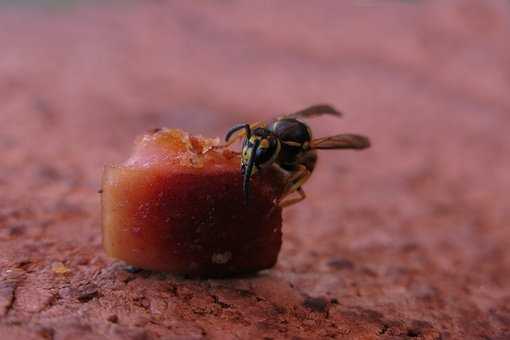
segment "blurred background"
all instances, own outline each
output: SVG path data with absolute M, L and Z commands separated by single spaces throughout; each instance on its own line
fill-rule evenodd
M 365 152 L 322 152 L 316 172 L 305 188 L 309 199 L 285 212 L 285 243 L 275 274 L 316 295 L 343 287 L 342 303 L 406 310 L 445 308 L 455 320 L 441 321 L 444 315 L 426 316 L 430 322 L 443 322 L 442 329 L 455 329 L 456 322 L 466 321 L 467 332 L 474 334 L 484 327 L 490 334 L 504 323 L 484 315 L 485 311 L 504 308 L 498 302 L 510 298 L 509 202 L 510 100 L 510 3 L 506 1 L 290 1 L 223 1 L 219 2 L 169 1 L 0 1 L 0 204 L 4 225 L 15 221 L 24 236 L 23 241 L 9 228 L 0 228 L 6 259 L 20 249 L 20 242 L 53 241 L 75 247 L 92 247 L 100 252 L 99 201 L 97 196 L 103 165 L 119 162 L 128 157 L 135 137 L 152 127 L 174 127 L 209 136 L 221 136 L 233 124 L 267 119 L 317 103 L 330 103 L 345 113 L 342 119 L 322 118 L 310 122 L 316 136 L 343 132 L 362 133 L 372 138 L 373 148 Z M 409 294 L 458 297 L 462 307 L 447 299 L 439 303 L 408 299 Z M 339 279 L 334 270 L 361 269 Z M 474 318 L 485 319 L 485 327 L 467 322 Z M 52 257 L 56 250 L 49 245 L 43 256 Z M 394 285 L 408 289 L 405 294 Z M 464 316 L 463 310 L 476 311 Z

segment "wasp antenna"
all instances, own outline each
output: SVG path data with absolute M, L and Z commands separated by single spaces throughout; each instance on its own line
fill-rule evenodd
M 243 190 L 245 197 L 245 203 L 248 204 L 250 191 L 250 187 L 249 184 L 255 161 L 256 150 L 257 150 L 260 144 L 260 140 L 257 139 L 254 143 L 247 166 L 244 173 L 243 184 Z
M 251 129 L 249 124 L 244 123 L 240 124 L 239 124 L 231 128 L 227 133 L 224 140 L 228 142 L 232 135 L 238 131 L 244 129 L 246 132 L 247 137 L 250 138 L 251 136 Z

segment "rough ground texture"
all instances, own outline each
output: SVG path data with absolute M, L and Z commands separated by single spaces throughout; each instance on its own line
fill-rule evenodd
M 353 339 L 510 339 L 510 231 L 509 227 L 510 109 L 510 4 L 502 1 L 374 2 L 321 2 L 321 6 L 292 0 L 276 2 L 227 2 L 201 3 L 149 1 L 126 6 L 82 7 L 57 10 L 3 8 L 0 14 L 0 339 L 281 339 L 348 338 Z M 220 135 L 234 123 L 264 118 L 319 102 L 331 102 L 346 112 L 344 120 L 324 119 L 312 122 L 317 135 L 339 132 L 365 133 L 372 138 L 374 147 L 368 152 L 323 152 L 316 173 L 306 187 L 308 200 L 284 212 L 284 245 L 276 268 L 258 275 L 221 280 L 192 280 L 159 273 L 125 271 L 125 266 L 106 257 L 101 247 L 98 189 L 103 165 L 126 159 L 135 136 L 149 128 L 161 126 L 178 127 L 209 135 Z

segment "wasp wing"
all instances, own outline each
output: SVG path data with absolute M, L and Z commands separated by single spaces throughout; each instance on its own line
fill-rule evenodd
M 342 117 L 342 113 L 338 111 L 333 107 L 329 105 L 325 104 L 317 104 L 319 105 L 314 105 L 307 108 L 303 110 L 292 113 L 285 116 L 282 118 L 308 118 L 325 114 L 333 115 L 338 117 Z
M 311 141 L 310 148 L 313 149 L 355 149 L 359 150 L 367 148 L 370 146 L 370 141 L 367 137 L 359 135 L 351 134 L 340 134 L 334 136 L 319 138 Z

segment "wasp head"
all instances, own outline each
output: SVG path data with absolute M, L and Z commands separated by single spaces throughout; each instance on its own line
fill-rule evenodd
M 279 139 L 270 131 L 264 128 L 256 128 L 244 139 L 241 156 L 241 171 L 244 177 L 243 186 L 246 201 L 248 200 L 249 194 L 249 183 L 251 176 L 259 170 L 272 164 L 276 159 L 281 147 Z

